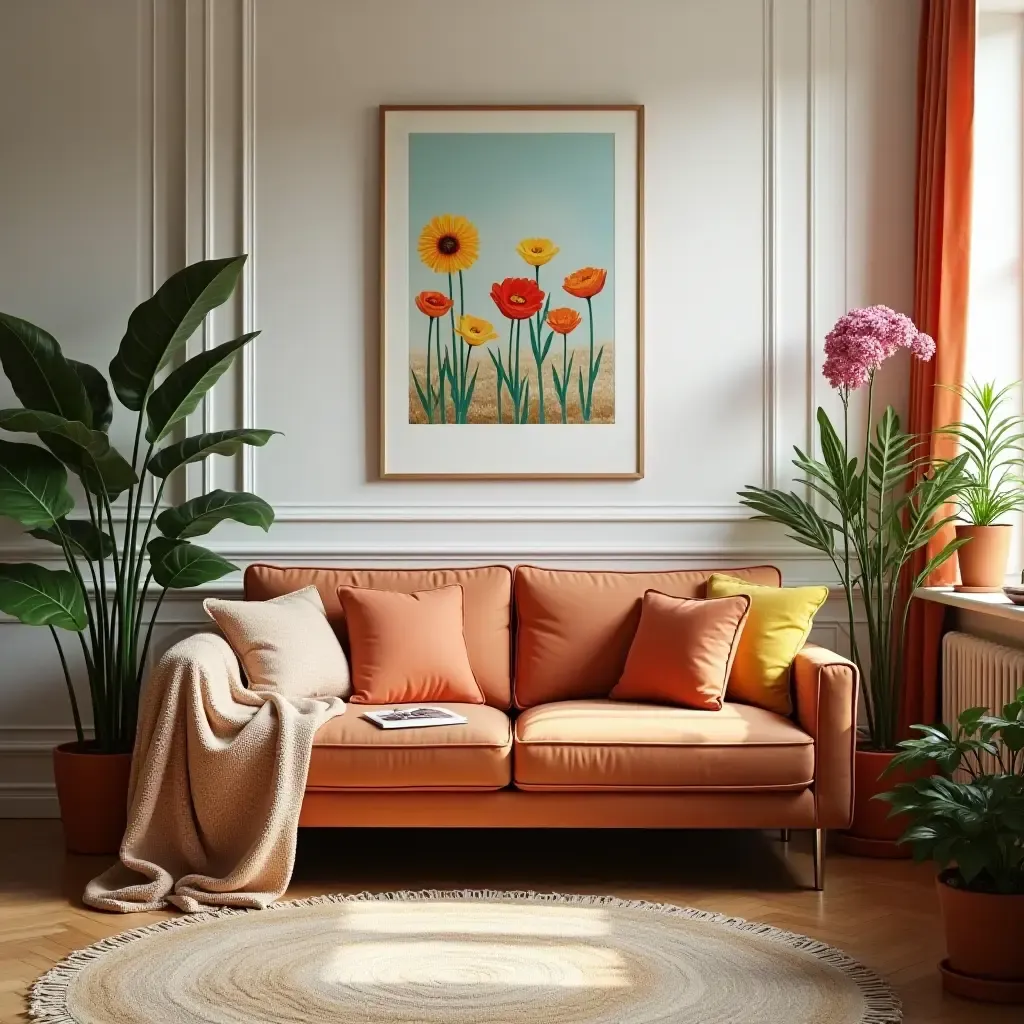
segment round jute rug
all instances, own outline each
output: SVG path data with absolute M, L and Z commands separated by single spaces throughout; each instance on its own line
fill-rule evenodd
M 118 935 L 75 953 L 37 981 L 32 989 L 30 1019 L 51 1024 L 176 1024 L 186 1020 L 214 1024 L 295 1024 L 308 1021 L 359 1024 L 510 1024 L 894 1024 L 902 1019 L 898 1000 L 882 979 L 832 946 L 764 925 L 691 909 L 605 897 L 487 891 L 426 891 L 325 897 L 275 905 L 267 911 L 226 910 L 178 918 Z

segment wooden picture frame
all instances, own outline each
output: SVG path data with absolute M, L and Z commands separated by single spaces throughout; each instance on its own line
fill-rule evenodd
M 388 480 L 641 479 L 644 471 L 643 290 L 644 110 L 638 105 L 466 106 L 405 105 L 380 107 L 380 477 Z

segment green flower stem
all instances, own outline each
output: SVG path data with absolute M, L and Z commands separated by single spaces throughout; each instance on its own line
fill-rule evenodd
M 561 421 L 564 425 L 568 422 L 567 417 L 568 366 L 567 355 L 567 334 L 563 334 L 563 371 L 562 388 L 559 396 L 561 408 Z
M 454 286 L 452 273 L 448 273 L 448 290 L 451 303 L 449 311 L 451 334 L 451 362 L 453 378 L 452 398 L 454 409 L 454 419 L 457 424 L 460 420 L 459 416 L 460 412 L 461 388 L 459 368 L 461 361 L 458 346 L 458 338 L 455 327 Z
M 427 409 L 428 423 L 433 424 L 433 400 L 432 363 L 432 352 L 431 343 L 432 339 L 433 317 L 428 317 L 427 356 L 426 368 L 427 404 Z
M 503 422 L 502 415 L 503 377 L 501 372 L 496 366 L 497 385 L 496 383 L 497 401 L 497 421 L 499 425 Z M 508 345 L 510 355 L 512 347 L 512 339 L 514 327 L 514 323 L 510 318 L 509 323 L 509 340 Z M 499 360 L 501 355 L 500 342 L 498 346 Z
M 523 396 L 522 389 L 522 383 L 520 375 L 521 323 L 522 325 L 522 319 L 516 319 L 516 326 L 515 357 L 515 365 L 516 395 L 515 399 L 516 423 L 521 422 L 521 400 Z
M 590 422 L 592 415 L 592 399 L 595 380 L 594 365 L 594 324 L 592 306 L 592 301 L 589 296 L 586 300 L 588 309 L 589 329 L 589 375 L 585 416 L 584 418 L 586 422 Z
M 435 335 L 437 350 L 437 369 L 439 385 L 439 423 L 445 424 L 447 420 L 446 383 L 444 371 L 444 363 L 442 353 L 442 346 L 440 330 L 440 323 L 438 318 L 436 326 Z
M 541 354 L 541 331 L 542 327 L 541 312 L 539 309 L 536 315 L 536 340 L 535 361 L 537 366 L 538 386 L 538 424 L 546 423 L 544 403 L 544 386 L 542 366 L 543 362 Z M 535 269 L 535 282 L 539 288 L 539 264 Z

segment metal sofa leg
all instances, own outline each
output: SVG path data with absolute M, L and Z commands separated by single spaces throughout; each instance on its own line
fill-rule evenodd
M 813 830 L 813 857 L 814 879 L 814 891 L 824 891 L 825 873 L 825 829 L 818 828 Z
M 780 830 L 780 839 L 782 843 L 789 843 L 791 837 L 790 833 L 790 829 L 786 828 Z

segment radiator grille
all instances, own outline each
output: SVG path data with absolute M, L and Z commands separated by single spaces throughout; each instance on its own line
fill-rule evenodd
M 942 717 L 944 722 L 953 726 L 959 713 L 970 707 L 984 706 L 999 713 L 1004 705 L 1014 699 L 1019 688 L 1024 686 L 1024 651 L 981 639 L 972 635 L 951 631 L 943 638 L 942 683 L 943 706 Z M 998 771 L 998 766 L 993 755 L 981 754 L 982 763 L 986 771 Z

